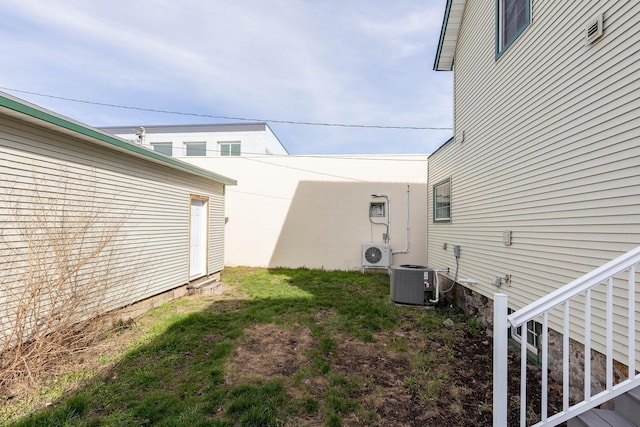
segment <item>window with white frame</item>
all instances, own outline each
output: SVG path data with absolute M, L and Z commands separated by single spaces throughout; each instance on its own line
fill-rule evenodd
M 528 351 L 529 351 L 537 355 L 538 351 L 540 347 L 540 338 L 542 331 L 542 325 L 538 322 L 532 320 L 526 323 L 526 343 Z M 515 328 L 511 327 L 511 336 L 513 340 L 522 345 L 522 326 Z
M 168 156 L 172 156 L 172 143 L 168 142 L 170 143 L 152 143 L 151 145 L 154 151 Z
M 530 0 L 497 0 L 497 34 L 496 53 L 498 57 L 511 45 L 530 23 L 530 8 L 531 10 Z
M 220 156 L 241 156 L 241 142 L 218 142 L 219 148 Z
M 206 142 L 185 142 L 184 144 L 185 148 L 185 152 L 186 156 L 206 156 Z
M 450 178 L 433 185 L 433 222 L 450 222 L 451 218 L 451 181 Z

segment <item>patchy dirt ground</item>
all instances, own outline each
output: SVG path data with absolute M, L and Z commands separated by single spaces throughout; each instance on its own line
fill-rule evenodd
M 335 348 L 326 355 L 333 374 L 349 379 L 351 384 L 348 398 L 356 400 L 362 409 L 342 417 L 345 426 L 490 426 L 492 422 L 492 353 L 491 340 L 484 332 L 472 333 L 458 330 L 460 344 L 449 349 L 444 343 L 429 340 L 412 331 L 408 323 L 402 330 L 380 332 L 368 343 L 341 335 Z M 274 325 L 258 325 L 248 330 L 230 362 L 227 380 L 229 384 L 247 383 L 278 378 L 284 381 L 293 397 L 309 396 L 322 399 L 328 387 L 326 376 L 300 375 L 312 362 L 310 355 L 315 339 L 308 328 L 298 327 L 290 329 Z M 288 425 L 322 426 L 323 419 L 306 417 L 289 420 Z M 517 398 L 512 400 L 512 410 L 509 416 L 509 425 L 519 425 Z M 527 397 L 538 411 L 540 399 L 539 386 Z M 531 370 L 528 381 L 533 385 L 540 384 L 535 372 Z M 519 382 L 511 382 L 512 396 L 519 395 Z M 362 413 L 375 413 L 375 422 L 369 417 L 361 417 Z M 514 370 L 520 365 L 513 362 Z M 423 356 L 416 361 L 417 353 Z M 517 376 L 515 371 L 509 376 Z
M 340 390 L 346 394 L 338 396 L 349 402 L 357 402 L 358 409 L 342 413 L 342 421 L 344 426 L 490 426 L 492 422 L 492 342 L 483 330 L 470 331 L 460 325 L 450 327 L 448 338 L 431 336 L 415 330 L 415 320 L 409 313 L 399 328 L 375 333 L 369 343 L 340 332 L 332 332 L 329 346 L 322 352 L 322 338 L 303 325 L 257 324 L 246 330 L 225 370 L 228 386 L 279 378 L 286 386 L 288 395 L 293 399 L 315 399 L 319 402 L 326 402 L 329 391 L 336 386 L 336 378 L 344 380 Z M 116 354 L 139 335 L 138 327 L 114 336 L 74 360 L 71 365 L 98 368 L 98 354 Z M 220 302 L 215 309 L 232 309 L 244 297 L 231 289 L 222 289 L 212 297 Z M 292 415 L 286 425 L 323 426 L 322 410 L 309 415 Z M 518 399 L 511 397 L 510 404 L 509 425 L 518 425 Z M 330 310 L 316 312 L 318 324 L 329 325 L 335 313 Z M 538 412 L 541 391 L 535 386 L 528 398 Z M 327 365 L 326 373 L 318 373 L 317 361 L 319 356 Z M 539 384 L 539 379 L 533 369 L 529 374 L 528 383 L 532 385 Z M 510 382 L 511 396 L 519 395 L 519 382 Z M 519 363 L 510 363 L 510 369 L 518 370 Z M 510 378 L 515 378 L 518 373 L 509 371 Z M 108 368 L 111 362 L 103 363 L 101 368 Z M 212 336 L 207 338 L 216 341 L 220 338 Z M 48 402 L 41 402 L 38 406 L 44 406 Z M 6 399 L 13 398 L 13 392 Z

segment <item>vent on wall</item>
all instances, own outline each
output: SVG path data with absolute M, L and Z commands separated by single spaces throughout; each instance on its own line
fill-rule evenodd
M 601 13 L 600 15 L 595 18 L 588 23 L 585 29 L 586 41 L 586 45 L 591 44 L 600 38 L 603 34 L 603 17 Z

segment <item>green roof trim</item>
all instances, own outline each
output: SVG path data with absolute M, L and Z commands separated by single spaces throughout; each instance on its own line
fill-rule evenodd
M 26 104 L 16 99 L 12 99 L 0 94 L 0 106 L 26 115 L 60 127 L 87 137 L 89 137 L 111 146 L 131 152 L 144 157 L 148 158 L 175 168 L 181 169 L 190 173 L 217 181 L 226 185 L 237 185 L 237 181 L 233 179 L 220 175 L 179 160 L 159 154 L 153 151 L 106 134 L 88 126 L 57 115 L 32 105 Z

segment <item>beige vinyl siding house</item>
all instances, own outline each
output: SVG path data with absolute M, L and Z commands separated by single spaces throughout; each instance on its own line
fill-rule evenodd
M 451 245 L 460 244 L 459 274 L 468 290 L 490 298 L 496 292 L 508 294 L 511 309 L 518 309 L 640 244 L 640 25 L 640 3 L 625 1 L 568 2 L 557 0 L 529 0 L 529 23 L 504 51 L 497 49 L 497 3 L 449 0 L 435 69 L 454 71 L 455 136 L 429 157 L 429 186 L 451 179 L 451 221 L 433 222 L 433 192 L 429 191 L 428 216 L 428 265 L 456 267 Z M 602 351 L 604 344 L 603 301 L 596 295 L 593 336 L 595 350 Z M 586 40 L 586 26 L 602 15 L 604 34 L 590 44 Z M 620 308 L 613 325 L 624 325 L 624 302 L 617 297 L 613 303 Z M 616 342 L 615 357 L 626 361 L 626 343 Z M 512 282 L 496 286 L 496 278 L 509 276 Z M 575 311 L 571 321 L 581 325 L 583 314 Z
M 224 204 L 225 185 L 236 185 L 234 180 L 161 155 L 5 94 L 0 94 L 0 229 L 2 236 L 0 251 L 0 336 L 15 312 L 15 300 L 23 283 L 26 260 L 34 257 L 25 250 L 24 230 L 43 217 L 50 228 L 47 232 L 39 230 L 40 236 L 68 227 L 77 229 L 88 213 L 95 216 L 97 226 L 84 235 L 74 256 L 80 256 L 91 248 L 92 243 L 116 229 L 117 233 L 99 257 L 100 261 L 90 264 L 93 278 L 101 287 L 94 292 L 104 299 L 104 309 L 112 309 L 172 290 L 200 277 L 214 274 L 222 270 L 224 265 Z M 43 238 L 45 248 L 38 258 L 46 264 L 60 255 L 61 250 L 52 247 L 54 240 Z

